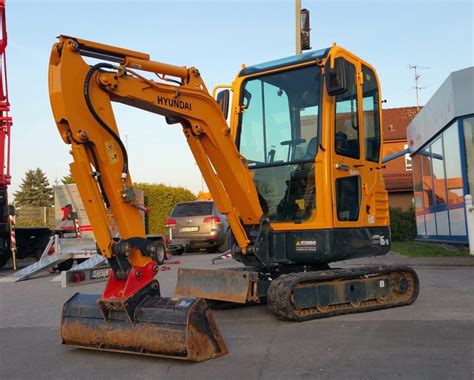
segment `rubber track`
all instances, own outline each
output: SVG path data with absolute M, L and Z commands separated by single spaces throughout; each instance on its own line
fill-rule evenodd
M 412 268 L 405 266 L 368 266 L 346 269 L 336 269 L 312 272 L 285 274 L 278 277 L 271 282 L 268 292 L 268 305 L 272 312 L 280 319 L 285 320 L 302 321 L 329 317 L 339 315 L 370 311 L 408 305 L 415 301 L 419 292 L 419 282 L 417 274 Z M 392 292 L 391 298 L 395 298 L 384 303 L 380 303 L 376 300 L 369 300 L 360 302 L 360 305 L 348 304 L 330 305 L 323 308 L 310 308 L 297 311 L 293 306 L 292 299 L 294 288 L 301 284 L 326 282 L 334 280 L 351 280 L 358 279 L 368 276 L 374 276 L 394 274 L 404 272 L 411 275 L 410 291 L 411 295 L 407 300 L 405 294 L 397 298 Z

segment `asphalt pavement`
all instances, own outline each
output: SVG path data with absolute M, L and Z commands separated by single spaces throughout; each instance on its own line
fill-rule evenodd
M 146 379 L 150 378 L 169 379 L 191 378 L 196 379 L 431 379 L 474 379 L 474 258 L 449 258 L 449 264 L 434 260 L 426 260 L 413 264 L 410 258 L 388 255 L 384 257 L 337 263 L 341 266 L 390 263 L 413 265 L 420 278 L 420 293 L 416 302 L 410 306 L 298 323 L 278 321 L 265 305 L 227 310 L 214 310 L 215 318 L 229 349 L 229 354 L 220 358 L 196 364 L 182 361 L 75 349 L 60 345 L 59 327 L 62 304 L 77 291 L 88 293 L 101 293 L 104 282 L 62 289 L 53 274 L 44 273 L 33 279 L 18 283 L 0 283 L 0 378 L 43 379 L 83 378 Z M 231 259 L 211 265 L 211 259 L 218 255 L 200 254 L 188 254 L 174 259 L 182 262 L 178 265 L 170 265 L 170 271 L 160 272 L 158 276 L 164 296 L 172 296 L 178 267 L 205 268 L 220 268 L 236 265 Z M 7 275 L 11 270 L 0 270 L 0 277 Z

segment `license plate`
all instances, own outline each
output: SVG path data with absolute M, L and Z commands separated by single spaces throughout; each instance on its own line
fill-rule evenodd
M 199 228 L 198 226 L 195 226 L 191 227 L 184 227 L 180 228 L 180 232 L 196 232 L 200 229 Z
M 92 270 L 91 275 L 91 279 L 107 278 L 109 275 L 109 269 L 98 269 L 96 270 Z

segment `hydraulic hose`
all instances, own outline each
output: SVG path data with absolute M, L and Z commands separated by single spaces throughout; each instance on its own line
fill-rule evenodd
M 99 70 L 103 68 L 113 69 L 115 68 L 112 64 L 106 63 L 98 63 L 90 68 L 86 76 L 84 84 L 84 95 L 87 106 L 90 112 L 98 123 L 109 133 L 118 144 L 122 154 L 123 158 L 122 175 L 122 179 L 126 178 L 128 171 L 128 157 L 126 149 L 123 143 L 118 135 L 106 123 L 97 113 L 94 108 L 90 99 L 90 81 L 94 73 Z

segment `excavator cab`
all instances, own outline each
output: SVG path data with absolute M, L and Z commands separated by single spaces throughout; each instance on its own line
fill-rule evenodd
M 253 261 L 252 265 L 323 265 L 348 258 L 383 254 L 389 251 L 388 200 L 380 170 L 381 134 L 379 85 L 375 72 L 368 64 L 344 49 L 334 45 L 333 47 L 244 68 L 237 76 L 234 87 L 232 128 L 237 147 L 253 177 L 268 228 L 265 241 L 255 241 L 257 261 L 235 250 L 234 255 L 244 262 Z M 385 244 L 373 244 L 376 236 Z

